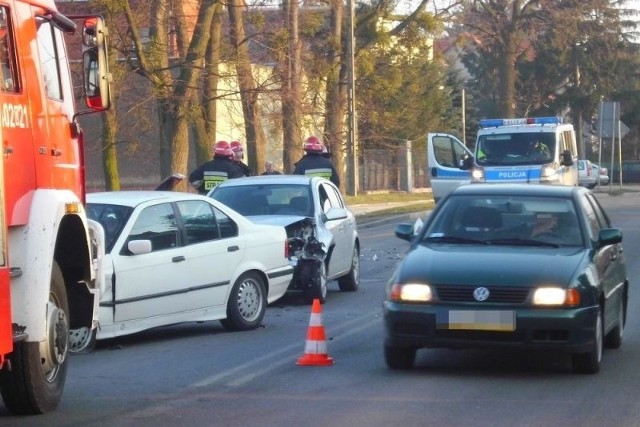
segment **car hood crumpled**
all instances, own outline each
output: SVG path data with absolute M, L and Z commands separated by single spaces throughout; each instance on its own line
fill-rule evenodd
M 301 221 L 309 217 L 297 215 L 255 215 L 253 216 L 247 216 L 246 218 L 255 223 L 262 224 L 267 224 L 285 226 Z
M 434 245 L 416 246 L 406 255 L 396 271 L 395 280 L 404 283 L 414 280 L 425 281 L 434 285 L 512 286 L 567 285 L 571 282 L 580 266 L 584 264 L 587 256 L 587 250 L 583 248 L 515 248 L 511 246 L 490 247 Z
M 329 249 L 333 243 L 333 234 L 324 227 L 318 227 L 314 218 L 305 216 L 293 215 L 258 215 L 254 216 L 246 216 L 249 220 L 257 224 L 264 224 L 279 225 L 285 227 L 288 237 L 302 237 L 310 235 L 305 229 L 312 228 L 314 237 L 323 244 L 325 250 Z

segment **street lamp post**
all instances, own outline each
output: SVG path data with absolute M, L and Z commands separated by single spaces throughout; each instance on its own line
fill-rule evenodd
M 355 61 L 354 48 L 355 44 L 354 29 L 354 23 L 355 17 L 353 0 L 348 0 L 348 35 L 347 39 L 348 59 L 348 120 L 347 131 L 348 129 L 349 158 L 348 162 L 349 176 L 347 194 L 353 196 L 357 195 L 359 184 L 358 161 L 357 124 L 355 105 Z

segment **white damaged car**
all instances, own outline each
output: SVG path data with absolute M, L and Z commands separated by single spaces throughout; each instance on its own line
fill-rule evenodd
M 256 223 L 281 225 L 286 228 L 291 250 L 291 264 L 295 267 L 294 276 L 289 286 L 289 290 L 302 291 L 308 303 L 317 298 L 323 304 L 327 299 L 327 281 L 336 279 L 340 290 L 348 292 L 358 291 L 360 276 L 360 244 L 355 216 L 348 208 L 338 188 L 328 180 L 323 178 L 298 175 L 266 175 L 227 180 L 215 187 L 208 195 L 212 198 L 230 207 Z

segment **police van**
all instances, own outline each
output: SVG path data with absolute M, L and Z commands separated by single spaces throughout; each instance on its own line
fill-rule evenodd
M 473 152 L 454 136 L 440 133 L 428 133 L 428 165 L 433 196 L 436 203 L 456 187 L 465 183 L 483 182 L 490 183 L 535 183 L 578 186 L 577 147 L 573 125 L 564 123 L 560 117 L 540 117 L 534 118 L 500 119 L 485 119 L 480 121 L 475 147 Z

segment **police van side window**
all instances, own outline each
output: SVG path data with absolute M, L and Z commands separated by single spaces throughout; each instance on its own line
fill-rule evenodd
M 444 136 L 437 136 L 433 138 L 433 148 L 437 163 L 443 166 L 450 167 L 457 167 L 458 161 L 466 152 L 448 137 Z
M 0 6 L 0 91 L 5 92 L 15 93 L 19 92 L 19 83 L 17 69 L 17 61 L 15 53 L 15 45 L 10 16 L 10 12 L 8 8 L 4 6 Z
M 55 29 L 50 22 L 41 18 L 37 18 L 37 39 L 41 68 L 42 76 L 46 94 L 49 99 L 62 100 L 62 94 L 59 64 L 59 53 L 55 42 L 54 33 Z

